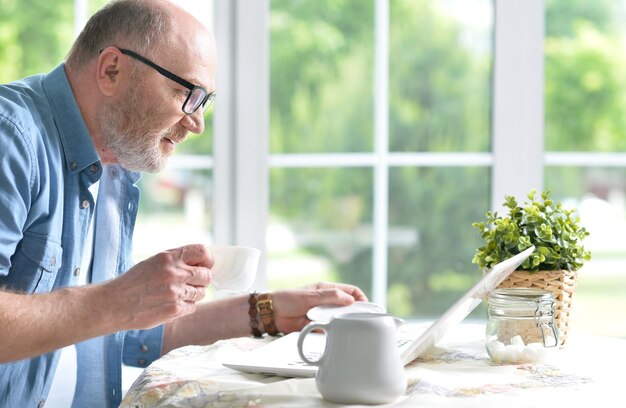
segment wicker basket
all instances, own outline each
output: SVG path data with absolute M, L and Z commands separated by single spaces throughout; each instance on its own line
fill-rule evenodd
M 556 302 L 556 320 L 559 333 L 559 344 L 562 348 L 566 342 L 570 323 L 570 317 L 573 299 L 577 284 L 577 271 L 557 270 L 555 271 L 540 271 L 531 273 L 526 271 L 515 271 L 504 281 L 500 284 L 498 288 L 533 288 L 549 290 L 553 292 Z

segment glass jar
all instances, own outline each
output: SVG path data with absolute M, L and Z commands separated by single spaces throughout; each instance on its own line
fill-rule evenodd
M 553 350 L 557 350 L 559 342 L 558 332 L 555 321 L 555 301 L 553 293 L 547 290 L 524 288 L 511 288 L 507 289 L 496 289 L 490 293 L 488 305 L 489 319 L 487 324 L 485 341 L 488 354 L 495 363 L 508 363 L 517 364 L 541 362 L 551 355 Z

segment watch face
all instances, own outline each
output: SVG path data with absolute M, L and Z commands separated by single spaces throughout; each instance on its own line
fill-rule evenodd
M 268 313 L 272 313 L 273 311 L 271 305 L 270 305 L 266 303 L 257 303 L 257 308 L 259 313 L 261 314 Z
M 256 305 L 257 310 L 266 333 L 270 335 L 274 336 L 278 334 L 278 332 L 275 325 L 273 313 L 273 305 L 271 297 L 268 295 L 259 295 Z
M 261 295 L 260 295 L 257 301 L 256 306 L 258 313 L 262 315 L 263 314 L 269 314 L 273 313 L 273 307 L 272 300 L 271 298 L 267 298 Z

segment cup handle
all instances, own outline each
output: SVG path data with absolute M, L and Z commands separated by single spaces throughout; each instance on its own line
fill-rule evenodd
M 314 323 L 312 322 L 303 328 L 299 335 L 298 342 L 297 341 L 298 351 L 300 357 L 306 364 L 310 365 L 319 366 L 324 356 L 323 354 L 318 360 L 314 361 L 308 359 L 305 355 L 303 351 L 303 343 L 305 338 L 307 334 L 316 329 L 320 329 L 326 331 L 327 324 Z

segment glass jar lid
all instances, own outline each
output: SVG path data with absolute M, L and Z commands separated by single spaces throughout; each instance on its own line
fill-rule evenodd
M 550 316 L 553 312 L 553 307 L 555 302 L 553 293 L 547 290 L 532 288 L 507 288 L 505 289 L 497 289 L 491 292 L 489 296 L 489 313 L 497 315 L 505 315 L 534 317 L 539 311 L 544 316 Z
M 551 291 L 547 290 L 532 288 L 506 288 L 504 289 L 495 289 L 490 294 L 490 299 L 512 301 L 521 301 L 519 302 L 531 301 L 535 302 L 542 301 L 553 300 L 554 296 Z

